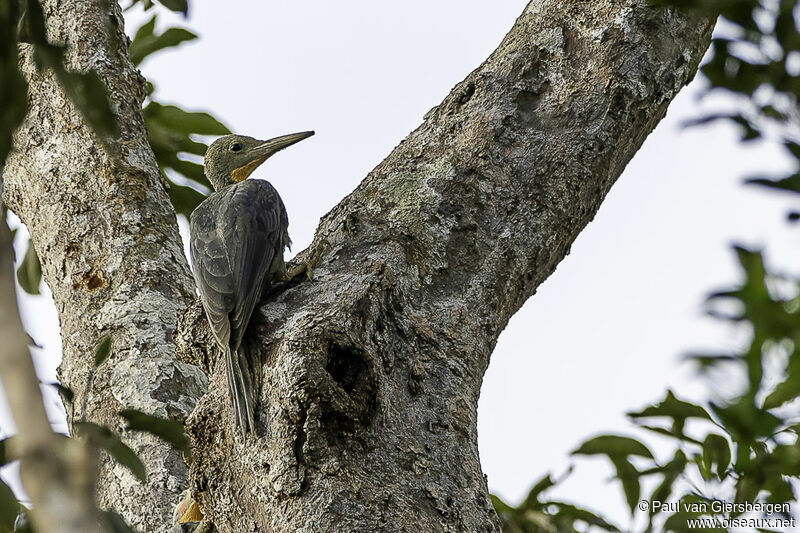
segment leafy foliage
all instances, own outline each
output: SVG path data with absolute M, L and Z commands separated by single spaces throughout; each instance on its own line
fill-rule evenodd
M 492 495 L 492 501 L 496 511 L 502 521 L 504 533 L 536 533 L 572 531 L 576 522 L 584 523 L 600 530 L 618 532 L 618 528 L 592 512 L 568 503 L 543 499 L 546 492 L 552 487 L 561 482 L 564 478 L 554 481 L 548 474 L 534 485 L 523 502 L 516 508 L 508 505 L 496 496 Z
M 711 294 L 707 303 L 709 315 L 734 325 L 750 335 L 747 343 L 732 353 L 695 354 L 689 357 L 713 382 L 716 375 L 742 375 L 743 386 L 721 401 L 693 404 L 668 391 L 662 401 L 627 415 L 639 428 L 669 439 L 672 458 L 662 462 L 652 455 L 643 441 L 615 435 L 598 436 L 582 444 L 573 454 L 604 456 L 613 466 L 632 514 L 647 513 L 647 531 L 686 531 L 691 518 L 721 516 L 709 505 L 710 501 L 787 503 L 798 504 L 792 481 L 800 477 L 800 299 L 800 273 L 788 276 L 771 272 L 761 251 L 734 245 L 734 251 L 743 275 L 738 286 Z M 721 30 L 713 40 L 711 59 L 700 69 L 709 83 L 709 92 L 726 91 L 736 96 L 734 110 L 702 117 L 690 123 L 695 125 L 720 120 L 734 122 L 742 131 L 742 142 L 777 142 L 794 161 L 795 169 L 790 176 L 752 177 L 745 182 L 794 196 L 800 192 L 800 36 L 798 29 L 799 2 L 782 0 L 657 0 L 654 4 L 679 6 L 722 18 Z M 496 499 L 495 504 L 506 532 L 559 531 L 549 526 L 560 510 L 544 507 L 545 516 L 532 525 L 528 498 L 515 509 Z M 592 522 L 572 517 L 565 530 L 585 530 Z M 680 509 L 659 507 L 652 502 L 681 502 Z M 642 478 L 655 480 L 645 486 L 656 488 L 641 495 Z M 794 211 L 787 216 L 790 221 L 800 220 L 800 212 Z M 644 500 L 646 509 L 636 506 Z M 727 516 L 741 516 L 738 511 Z
M 650 505 L 648 510 L 649 532 L 658 526 L 659 515 L 666 513 L 659 528 L 678 531 L 684 530 L 688 519 L 714 515 L 708 503 L 714 500 L 742 502 L 796 503 L 798 499 L 790 480 L 800 477 L 800 409 L 797 368 L 800 360 L 800 278 L 788 278 L 769 273 L 760 252 L 734 247 L 744 274 L 742 283 L 731 289 L 714 293 L 709 298 L 709 305 L 732 301 L 738 312 L 715 316 L 747 327 L 751 333 L 751 341 L 738 352 L 721 356 L 703 356 L 701 369 L 706 372 L 723 367 L 730 371 L 739 371 L 747 377 L 746 386 L 736 395 L 723 403 L 709 402 L 704 406 L 681 400 L 670 390 L 660 402 L 627 415 L 641 428 L 672 439 L 674 446 L 671 460 L 659 462 L 642 441 L 623 436 L 605 435 L 593 438 L 582 444 L 573 454 L 603 456 L 613 465 L 632 513 L 637 513 L 637 503 L 676 501 L 700 504 L 694 509 L 667 510 Z M 516 529 L 531 506 L 527 499 L 520 507 L 511 510 L 501 502 L 495 502 L 507 531 L 545 531 L 549 529 Z M 652 478 L 659 482 L 649 494 L 641 495 L 642 478 Z M 637 458 L 639 466 L 632 464 L 631 457 Z
M 708 15 L 721 17 L 726 31 L 712 40 L 712 58 L 700 69 L 710 83 L 710 91 L 726 91 L 739 97 L 736 109 L 703 117 L 694 123 L 722 120 L 732 121 L 741 128 L 743 141 L 768 140 L 780 144 L 798 164 L 790 176 L 761 176 L 748 179 L 748 183 L 792 193 L 800 193 L 800 116 L 798 112 L 797 99 L 800 92 L 800 35 L 796 21 L 797 0 L 660 0 L 653 3 L 677 5 L 700 11 Z
M 216 118 L 207 112 L 188 111 L 174 105 L 164 105 L 154 98 L 155 87 L 151 82 L 148 100 L 142 111 L 148 133 L 148 138 L 159 166 L 170 187 L 170 199 L 177 213 L 188 217 L 193 209 L 204 199 L 211 186 L 204 174 L 202 165 L 187 158 L 201 158 L 205 153 L 208 145 L 195 139 L 197 136 L 229 134 L 230 130 Z M 130 48 L 131 57 L 137 65 L 154 53 L 196 39 L 197 35 L 183 28 L 169 28 L 159 35 L 155 32 L 158 16 L 154 15 L 135 32 Z
M 653 459 L 652 452 L 643 444 L 635 439 L 627 437 L 610 435 L 602 435 L 589 440 L 582 444 L 573 454 L 578 455 L 606 455 L 614 466 L 619 480 L 621 481 L 627 502 L 633 513 L 641 495 L 641 488 L 639 480 L 642 474 L 630 460 L 631 456 Z
M 197 35 L 183 28 L 170 28 L 158 35 L 154 33 L 157 15 L 153 15 L 150 19 L 137 30 L 129 48 L 129 54 L 131 59 L 136 66 L 140 65 L 145 58 L 153 53 L 166 48 L 177 46 L 183 42 L 196 39 Z

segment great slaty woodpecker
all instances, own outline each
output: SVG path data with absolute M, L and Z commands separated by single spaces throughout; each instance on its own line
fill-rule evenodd
M 254 430 L 254 378 L 250 360 L 242 347 L 242 341 L 253 311 L 267 285 L 273 281 L 287 279 L 287 270 L 283 258 L 284 249 L 290 245 L 287 214 L 284 204 L 274 187 L 265 180 L 247 179 L 257 167 L 273 154 L 314 134 L 310 131 L 281 136 L 265 141 L 245 136 L 229 135 L 217 139 L 208 149 L 204 160 L 205 174 L 216 190 L 194 210 L 190 218 L 190 245 L 194 276 L 199 290 L 203 306 L 215 339 L 225 358 L 228 383 L 233 405 L 235 425 L 246 433 Z

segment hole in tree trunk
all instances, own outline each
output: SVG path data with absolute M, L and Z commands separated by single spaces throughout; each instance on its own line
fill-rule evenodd
M 377 407 L 377 382 L 372 363 L 363 350 L 333 342 L 330 346 L 326 370 L 334 381 L 345 391 L 352 401 L 354 408 L 351 412 L 341 412 L 330 406 L 324 406 L 322 422 L 329 437 L 353 436 L 361 433 L 370 423 Z

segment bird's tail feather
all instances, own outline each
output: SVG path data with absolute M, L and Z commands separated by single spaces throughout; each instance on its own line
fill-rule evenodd
M 235 351 L 228 347 L 225 354 L 229 389 L 232 401 L 236 426 L 246 433 L 253 431 L 255 426 L 254 421 L 254 398 L 253 381 L 248 359 L 242 347 Z

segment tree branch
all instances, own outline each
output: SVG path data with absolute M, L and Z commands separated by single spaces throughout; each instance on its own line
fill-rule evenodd
M 259 414 L 259 438 L 237 439 L 232 431 L 224 377 L 197 303 L 183 316 L 179 330 L 179 355 L 213 373 L 210 388 L 189 420 L 196 451 L 192 468 L 193 488 L 203 508 L 222 532 L 259 530 L 298 531 L 335 530 L 372 531 L 498 531 L 479 462 L 476 431 L 477 403 L 481 381 L 497 338 L 511 316 L 557 266 L 582 228 L 592 219 L 612 184 L 666 111 L 669 102 L 693 76 L 710 39 L 711 23 L 671 9 L 649 7 L 644 0 L 577 2 L 532 1 L 496 51 L 461 83 L 347 198 L 323 218 L 311 249 L 323 242 L 330 244 L 313 282 L 279 289 L 262 307 L 263 320 L 251 327 L 252 352 L 264 360 Z

